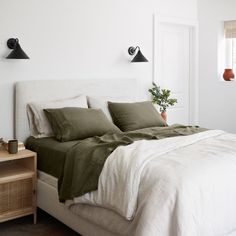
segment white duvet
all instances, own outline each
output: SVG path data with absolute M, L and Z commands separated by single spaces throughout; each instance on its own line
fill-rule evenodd
M 74 199 L 73 204 L 79 203 L 83 203 L 95 205 L 110 209 L 118 213 L 136 226 L 130 231 L 120 233 L 125 235 L 148 236 L 219 236 L 228 235 L 236 230 L 236 135 L 226 133 L 222 131 L 213 130 L 192 135 L 156 140 L 147 141 L 145 140 L 137 141 L 130 145 L 118 147 L 108 158 L 105 164 L 99 180 L 98 190 Z

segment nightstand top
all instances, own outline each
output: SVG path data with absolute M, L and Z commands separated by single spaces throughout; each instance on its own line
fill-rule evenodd
M 29 157 L 36 156 L 36 153 L 32 151 L 25 149 L 26 150 L 21 150 L 19 151 L 15 154 L 9 154 L 8 151 L 4 150 L 1 150 L 0 153 L 0 162 L 8 161 L 16 159 L 28 158 Z

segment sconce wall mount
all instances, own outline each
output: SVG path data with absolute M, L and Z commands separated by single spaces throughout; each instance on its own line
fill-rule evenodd
M 129 55 L 134 55 L 136 51 L 137 50 L 138 50 L 137 54 L 135 56 L 132 60 L 131 62 L 148 62 L 148 61 L 141 52 L 140 47 L 138 46 L 134 47 L 132 46 L 128 48 L 128 51 Z
M 8 38 L 7 45 L 9 49 L 14 49 L 14 47 L 15 47 L 18 42 L 19 44 L 19 40 L 16 38 L 10 38 L 9 40 Z
M 9 40 L 8 38 L 7 44 L 8 48 L 12 50 L 8 56 L 5 58 L 10 59 L 29 59 L 28 55 L 23 51 L 19 43 L 19 40 L 16 38 L 10 38 Z

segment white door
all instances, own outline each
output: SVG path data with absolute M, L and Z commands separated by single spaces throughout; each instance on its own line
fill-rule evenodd
M 157 72 L 155 82 L 163 88 L 166 88 L 171 90 L 172 97 L 177 99 L 178 103 L 172 107 L 167 110 L 167 119 L 168 124 L 178 123 L 181 124 L 186 124 L 186 125 L 190 123 L 190 112 L 189 108 L 190 104 L 190 34 L 190 27 L 181 25 L 174 24 L 160 23 L 158 26 L 158 32 L 156 41 L 157 49 Z

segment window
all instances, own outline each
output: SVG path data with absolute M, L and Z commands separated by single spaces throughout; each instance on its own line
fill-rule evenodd
M 225 21 L 224 24 L 225 45 L 225 68 L 229 68 L 234 70 L 235 73 L 236 71 L 236 20 L 232 20 L 234 21 Z

